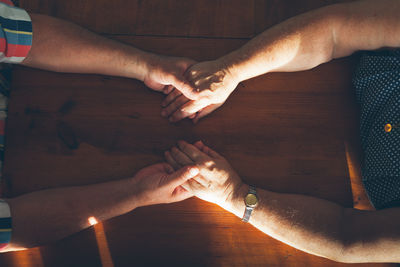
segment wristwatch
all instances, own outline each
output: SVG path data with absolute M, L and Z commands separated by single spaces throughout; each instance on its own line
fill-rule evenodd
M 252 212 L 255 207 L 257 206 L 258 202 L 258 198 L 256 193 L 256 189 L 254 186 L 250 186 L 247 194 L 244 199 L 244 202 L 246 206 L 242 220 L 244 222 L 248 222 L 250 218 Z

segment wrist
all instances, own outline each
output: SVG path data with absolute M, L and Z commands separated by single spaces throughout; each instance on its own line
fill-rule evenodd
M 240 61 L 238 57 L 235 52 L 233 52 L 229 54 L 218 59 L 221 63 L 220 63 L 223 68 L 224 68 L 225 72 L 229 75 L 231 80 L 238 84 L 244 80 L 245 80 L 242 76 L 242 71 L 240 68 Z
M 120 67 L 121 72 L 121 76 L 132 78 L 142 81 L 148 76 L 153 66 L 157 66 L 157 55 L 137 49 L 133 47 L 129 47 L 120 53 L 121 62 Z
M 245 206 L 244 199 L 247 193 L 248 193 L 249 187 L 247 184 L 241 182 L 241 183 L 236 186 L 234 190 L 228 197 L 223 207 L 225 209 L 239 217 L 242 217 Z
M 133 210 L 140 207 L 147 206 L 146 195 L 144 191 L 141 187 L 140 185 L 135 178 L 136 177 L 129 178 L 130 182 L 129 182 L 130 194 L 130 201 L 132 205 L 132 210 Z
M 142 62 L 141 65 L 143 66 L 142 70 L 138 79 L 142 81 L 145 81 L 146 77 L 148 77 L 152 74 L 150 73 L 155 70 L 155 68 L 159 67 L 160 65 L 161 57 L 155 54 L 146 52 L 143 52 L 140 57 L 140 60 L 138 61 Z

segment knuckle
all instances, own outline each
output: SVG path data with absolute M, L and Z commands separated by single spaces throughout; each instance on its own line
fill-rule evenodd
M 177 102 L 179 103 L 176 103 L 180 106 L 186 102 L 186 99 L 184 97 L 180 97 Z
M 170 103 L 172 99 L 171 94 L 169 95 L 165 98 L 164 103 L 169 104 Z
M 170 105 L 166 108 L 165 109 L 166 113 L 168 116 L 171 112 L 171 105 Z
M 172 96 L 175 97 L 179 96 L 180 94 L 181 96 L 180 90 L 179 92 L 176 88 L 173 92 Z
M 179 150 L 175 147 L 174 146 L 171 150 L 171 153 L 174 155 L 176 155 L 178 151 Z
M 168 76 L 170 79 L 177 79 L 178 77 L 178 76 L 176 72 L 170 72 Z
M 180 145 L 183 150 L 185 150 L 187 148 L 187 144 L 184 142 L 180 142 Z
M 174 102 L 170 104 L 170 112 L 173 112 L 171 111 L 176 110 L 177 106 L 177 104 L 178 103 Z

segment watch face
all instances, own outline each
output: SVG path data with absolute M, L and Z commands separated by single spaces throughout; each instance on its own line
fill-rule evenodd
M 247 194 L 245 198 L 245 202 L 246 206 L 253 207 L 255 207 L 257 205 L 258 201 L 257 196 L 254 194 Z

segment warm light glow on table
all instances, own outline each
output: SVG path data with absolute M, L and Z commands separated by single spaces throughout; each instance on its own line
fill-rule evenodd
M 366 210 L 371 210 L 372 208 L 367 196 L 365 190 L 363 186 L 361 175 L 360 160 L 353 148 L 347 143 L 345 143 L 345 153 L 347 165 L 349 173 L 350 182 L 353 196 L 353 207 L 357 209 Z
M 94 225 L 98 223 L 97 219 L 94 217 L 92 216 L 88 218 L 88 221 L 90 225 Z
M 102 264 L 103 267 L 114 267 L 113 261 L 110 252 L 107 240 L 105 234 L 104 228 L 102 223 L 98 223 L 98 222 L 95 217 L 91 217 L 90 216 L 89 220 L 93 222 L 95 221 L 94 225 L 94 229 L 100 257 Z M 90 220 L 92 218 L 94 219 Z
M 13 255 L 13 264 L 9 267 L 13 266 L 18 267 L 22 266 L 27 267 L 44 267 L 42 255 L 40 249 L 37 247 L 31 249 L 15 252 L 11 255 Z

